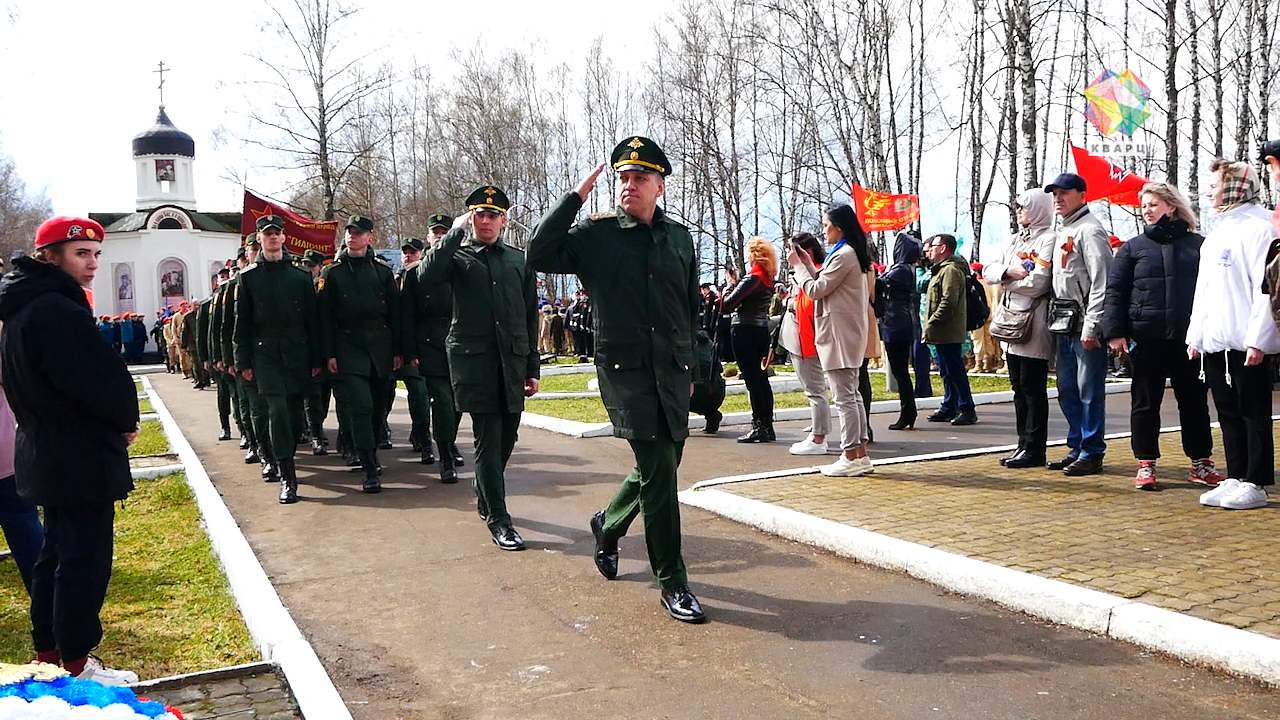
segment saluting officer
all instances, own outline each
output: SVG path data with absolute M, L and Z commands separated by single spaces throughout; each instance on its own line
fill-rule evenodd
M 415 367 L 429 400 L 430 420 L 426 425 L 428 434 L 421 436 L 425 453 L 430 443 L 429 433 L 432 428 L 440 452 L 439 467 L 441 482 L 455 484 L 458 480 L 456 467 L 463 464 L 456 444 L 457 420 L 445 344 L 453 314 L 453 293 L 448 283 L 427 284 L 423 282 L 415 264 L 406 268 L 401 289 L 402 331 L 405 336 L 405 365 Z M 437 247 L 454 218 L 436 213 L 430 217 L 432 247 Z
M 485 519 L 496 545 L 506 551 L 524 550 L 524 542 L 513 526 L 505 501 L 505 468 L 514 448 L 525 397 L 538 392 L 539 358 L 537 351 L 536 278 L 521 252 L 508 246 L 500 240 L 510 202 L 502 189 L 491 185 L 476 189 L 466 200 L 469 211 L 457 219 L 439 244 L 428 251 L 418 268 L 422 283 L 429 288 L 446 282 L 452 288 L 454 307 L 446 348 L 457 409 L 471 413 L 475 452 L 475 485 L 478 511 Z M 474 236 L 465 237 L 469 227 Z
M 240 274 L 236 298 L 236 320 L 233 343 L 236 366 L 247 381 L 256 383 L 258 393 L 265 399 L 268 409 L 271 443 L 280 472 L 279 503 L 296 504 L 298 483 L 294 458 L 301 422 L 302 396 L 320 370 L 316 299 L 309 273 L 293 265 L 284 248 L 283 220 L 273 215 L 265 215 L 256 221 L 262 248 L 259 260 Z
M 399 299 L 392 268 L 372 252 L 374 221 L 366 216 L 351 215 L 346 227 L 346 252 L 323 270 L 318 283 L 322 346 L 328 369 L 334 379 L 339 409 L 346 417 L 363 474 L 363 490 L 367 493 L 381 492 L 375 448 L 382 418 L 386 384 L 401 367 L 399 320 Z
M 651 565 L 661 589 L 661 603 L 675 620 L 697 623 L 707 619 L 689 587 L 681 549 L 680 517 L 677 496 L 677 471 L 687 436 L 690 395 L 699 371 L 694 352 L 699 315 L 699 270 L 690 233 L 657 207 L 671 163 L 652 139 L 637 136 L 625 139 L 613 151 L 610 162 L 618 175 L 618 199 L 615 211 L 594 215 L 574 226 L 574 220 L 605 166 L 598 166 L 574 191 L 563 196 L 533 231 L 527 246 L 528 263 L 536 271 L 577 274 L 592 297 L 596 336 L 595 359 L 602 398 L 617 436 L 629 441 L 637 462 L 608 507 L 591 518 L 590 525 L 596 542 L 595 563 L 604 578 L 615 579 L 618 568 L 618 539 L 625 535 L 633 519 L 643 509 L 645 538 Z
M 323 456 L 328 454 L 327 448 L 328 442 L 323 429 L 328 412 L 331 398 L 331 389 L 327 369 L 322 369 L 321 373 L 311 379 L 310 386 L 304 399 L 304 408 L 311 438 L 312 455 Z M 317 283 L 326 259 L 324 254 L 316 250 L 307 250 L 303 256 L 302 265 L 309 272 L 314 288 Z

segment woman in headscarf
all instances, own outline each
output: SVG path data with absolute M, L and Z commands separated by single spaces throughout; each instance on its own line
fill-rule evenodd
M 912 429 L 917 416 L 917 411 L 911 378 L 908 372 L 913 346 L 920 334 L 919 308 L 920 294 L 916 288 L 916 268 L 922 254 L 921 244 L 908 233 L 900 233 L 897 238 L 893 253 L 894 263 L 879 279 L 887 288 L 887 305 L 880 323 L 880 333 L 887 354 L 889 369 L 896 381 L 899 393 L 900 411 L 898 421 L 888 426 L 890 430 Z

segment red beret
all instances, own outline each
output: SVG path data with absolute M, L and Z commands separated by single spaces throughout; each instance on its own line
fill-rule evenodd
M 61 242 L 77 240 L 87 240 L 101 242 L 105 235 L 103 228 L 99 223 L 94 220 L 74 217 L 61 216 L 52 218 L 41 224 L 37 231 L 35 242 L 36 250 Z

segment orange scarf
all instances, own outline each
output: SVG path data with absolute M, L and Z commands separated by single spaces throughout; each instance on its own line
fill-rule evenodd
M 806 295 L 802 288 L 798 287 L 798 293 L 795 310 L 798 322 L 802 359 L 817 356 L 815 320 L 815 308 L 814 301 Z M 815 265 L 816 270 L 821 271 L 821 265 Z

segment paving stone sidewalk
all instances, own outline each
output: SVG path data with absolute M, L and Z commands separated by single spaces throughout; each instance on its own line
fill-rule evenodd
M 1189 462 L 1182 454 L 1178 432 L 1161 436 L 1160 493 L 1134 490 L 1132 480 L 1136 465 L 1125 440 L 1111 441 L 1103 474 L 1074 479 L 1047 469 L 1010 470 L 998 465 L 1000 454 L 886 465 L 863 478 L 830 478 L 817 474 L 717 485 L 716 489 L 904 540 L 1112 594 L 1280 639 L 1280 569 L 1267 550 L 1280 534 L 1280 495 L 1265 508 L 1243 512 L 1201 507 L 1197 498 L 1206 488 L 1186 481 Z M 1050 448 L 1051 460 L 1065 453 L 1065 448 Z M 1215 430 L 1215 447 L 1222 448 L 1220 433 Z
M 214 677 L 187 676 L 171 682 L 162 682 L 154 687 L 138 688 L 138 694 L 179 709 L 187 720 L 212 720 L 216 718 L 274 720 L 297 720 L 302 717 L 284 678 L 274 670 L 250 675 L 234 677 Z

